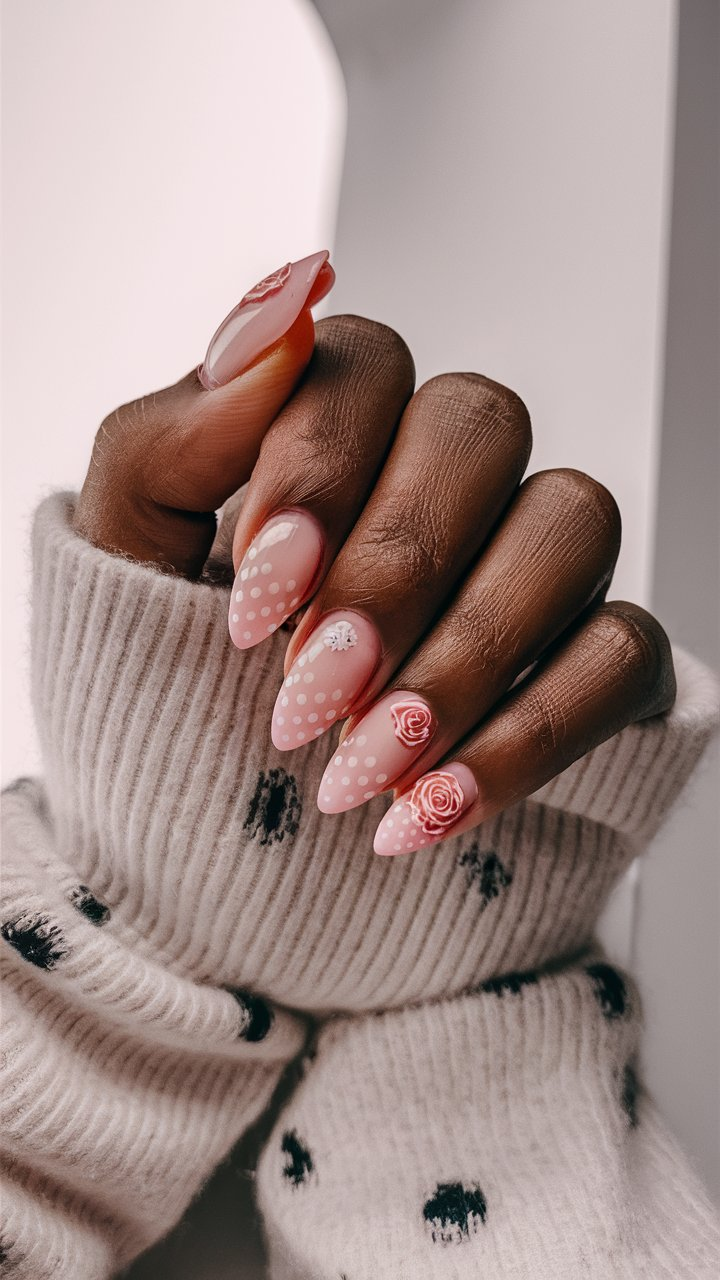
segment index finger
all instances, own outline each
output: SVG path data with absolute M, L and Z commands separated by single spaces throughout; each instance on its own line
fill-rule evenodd
M 405 406 L 413 392 L 414 366 L 408 347 L 392 329 L 356 316 L 339 316 L 318 322 L 314 352 L 301 386 L 265 434 L 233 539 L 233 559 L 238 571 L 232 593 L 229 620 L 231 639 L 241 649 L 253 646 L 272 632 L 309 597 L 326 573 L 370 492 Z

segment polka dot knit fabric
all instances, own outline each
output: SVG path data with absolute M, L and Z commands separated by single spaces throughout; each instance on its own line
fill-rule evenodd
M 43 754 L 43 778 L 18 780 L 4 793 L 1 940 L 4 1028 L 0 1274 L 22 1280 L 105 1280 L 172 1228 L 216 1165 L 264 1110 L 288 1066 L 288 1098 L 259 1160 L 257 1187 L 274 1280 L 414 1280 L 717 1277 L 720 1237 L 709 1200 L 641 1087 L 639 993 L 592 942 L 597 915 L 618 877 L 648 843 L 700 757 L 718 717 L 716 682 L 699 664 L 678 651 L 679 701 L 670 715 L 624 730 L 521 805 L 438 849 L 388 859 L 372 854 L 372 835 L 387 805 L 380 774 L 357 730 L 338 750 L 337 728 L 348 694 L 316 709 L 309 674 L 353 653 L 354 615 L 331 620 L 333 635 L 283 683 L 284 616 L 294 597 L 273 571 L 272 541 L 258 549 L 243 585 L 217 579 L 193 584 L 100 552 L 72 533 L 72 495 L 57 494 L 41 504 L 34 526 L 33 698 Z M 275 628 L 263 645 L 243 652 L 228 637 L 229 626 Z M 342 794 L 339 803 L 360 806 L 321 814 L 315 802 L 324 774 Z M 404 710 L 413 733 L 425 724 L 415 704 Z M 299 750 L 277 739 L 278 731 L 306 735 Z

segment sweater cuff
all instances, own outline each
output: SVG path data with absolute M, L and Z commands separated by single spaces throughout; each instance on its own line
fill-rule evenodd
M 683 788 L 719 724 L 720 692 L 716 676 L 701 663 L 681 649 L 674 647 L 673 653 L 677 682 L 677 698 L 671 712 L 630 725 L 580 759 L 534 794 L 533 800 L 611 827 L 639 851 L 650 841 Z
M 271 1248 L 272 1275 L 280 1280 L 335 1280 L 339 1276 L 410 1277 L 414 1280 L 532 1277 L 536 1280 L 576 1277 L 695 1280 L 716 1274 L 720 1245 L 717 1217 L 692 1171 L 663 1128 L 636 1075 L 640 1020 L 637 993 L 627 978 L 591 952 L 580 963 L 542 975 L 531 972 L 509 974 L 459 998 L 358 1018 L 339 1018 L 321 1027 L 304 1077 L 279 1118 L 258 1168 L 258 1196 Z
M 191 735 L 199 738 L 192 763 L 194 788 L 211 790 L 217 762 L 201 749 L 204 729 L 217 717 L 212 705 L 242 698 L 246 727 L 266 736 L 274 694 L 282 678 L 282 638 L 240 656 L 229 639 L 226 618 L 229 595 L 227 585 L 188 581 L 101 551 L 77 535 L 71 526 L 75 495 L 57 492 L 39 505 L 34 528 L 34 699 L 54 812 L 72 822 L 76 770 L 84 765 L 111 770 L 126 797 L 134 793 L 136 780 L 147 791 L 149 767 L 161 765 L 166 774 L 188 759 L 184 746 Z M 607 826 L 618 832 L 638 851 L 653 837 L 719 724 L 720 693 L 715 675 L 681 649 L 674 649 L 678 689 L 676 704 L 668 714 L 630 725 L 566 769 L 532 796 L 533 800 Z M 138 767 L 138 744 L 142 745 L 142 777 Z M 123 742 L 135 744 L 135 752 L 124 749 Z

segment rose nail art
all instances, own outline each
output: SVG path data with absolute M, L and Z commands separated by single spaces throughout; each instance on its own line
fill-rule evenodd
M 272 721 L 272 741 L 279 750 L 288 750 L 300 746 L 325 732 L 347 713 L 369 681 L 380 659 L 381 645 L 377 630 L 367 619 L 353 612 L 338 613 L 325 618 L 315 630 L 296 659 L 277 696 Z
M 281 623 L 297 609 L 309 593 L 322 559 L 324 542 L 321 529 L 312 516 L 303 511 L 286 511 L 271 517 L 252 541 L 238 570 L 232 590 L 229 613 L 229 631 L 234 644 L 241 649 L 250 648 L 277 630 Z
M 223 321 L 211 339 L 203 364 L 198 370 L 198 378 L 206 389 L 213 390 L 230 382 L 288 331 L 303 309 L 320 301 L 331 289 L 336 276 L 328 261 L 328 251 L 322 251 L 293 263 L 288 263 L 261 281 L 245 294 L 238 304 Z
M 441 769 L 434 770 L 422 776 L 407 793 L 399 798 L 390 808 L 377 829 L 374 844 L 375 852 L 382 855 L 392 855 L 411 852 L 436 842 L 446 836 L 459 819 L 476 800 L 478 793 L 476 781 L 471 771 L 461 763 L 452 763 Z
M 337 813 L 352 808 L 388 789 L 410 767 L 435 732 L 437 722 L 427 703 L 421 698 L 406 691 L 395 691 L 376 703 L 339 748 L 326 769 L 318 792 L 318 805 L 322 812 Z

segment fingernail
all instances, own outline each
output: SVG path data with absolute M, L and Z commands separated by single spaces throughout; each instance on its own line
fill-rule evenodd
M 198 369 L 199 380 L 206 389 L 213 390 L 230 382 L 288 331 L 303 309 L 320 301 L 331 289 L 336 276 L 328 261 L 328 251 L 322 251 L 293 263 L 288 263 L 255 285 L 223 321 L 211 339 L 203 364 Z
M 279 750 L 290 750 L 321 735 L 345 715 L 367 684 L 378 664 L 381 652 L 380 639 L 374 626 L 362 616 L 353 612 L 338 612 L 327 616 L 312 634 L 295 661 L 278 694 L 272 718 L 272 741 Z
M 274 632 L 300 605 L 306 597 L 315 579 L 323 555 L 324 541 L 320 527 L 309 513 L 298 511 L 286 511 L 271 517 L 252 541 L 240 565 L 233 587 L 229 612 L 229 628 L 232 641 L 239 649 L 248 649 Z
M 463 764 L 452 763 L 440 769 L 431 771 L 421 777 L 406 794 L 393 803 L 377 829 L 373 848 L 377 854 L 389 856 L 411 852 L 442 840 L 477 798 L 478 788 L 472 772 Z
M 409 767 L 425 748 L 435 731 L 437 722 L 425 700 L 407 691 L 395 691 L 377 702 L 341 745 L 325 770 L 318 793 L 318 807 L 324 813 L 338 813 L 354 807 L 388 789 Z

